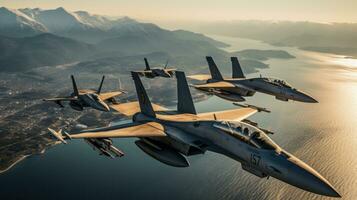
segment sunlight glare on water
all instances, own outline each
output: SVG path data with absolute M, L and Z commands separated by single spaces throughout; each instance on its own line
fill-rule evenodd
M 309 55 L 315 59 L 314 62 L 321 64 L 337 66 L 349 68 L 357 68 L 357 60 L 356 58 L 343 55 L 338 55 L 325 53 L 311 52 L 306 51 L 304 52 L 308 52 Z
M 342 65 L 348 67 L 355 67 L 353 68 L 357 67 L 357 59 L 349 57 L 341 56 L 337 56 L 331 60 L 331 62 L 337 65 Z

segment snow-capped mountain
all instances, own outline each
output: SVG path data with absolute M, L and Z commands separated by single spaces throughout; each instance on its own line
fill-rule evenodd
M 127 17 L 116 19 L 111 19 L 108 17 L 91 14 L 85 11 L 81 11 L 71 12 L 61 7 L 55 9 L 45 10 L 37 8 L 11 9 L 0 7 L 0 34 L 8 36 L 31 36 L 39 33 L 43 33 L 47 32 L 65 36 L 85 39 L 87 37 L 93 37 L 102 36 L 101 39 L 113 35 L 113 32 L 119 32 L 123 30 L 142 30 L 141 23 L 137 22 L 137 21 Z
M 84 23 L 90 26 L 98 28 L 102 30 L 109 30 L 113 25 L 113 21 L 115 20 L 111 20 L 107 17 L 106 17 L 99 15 L 94 15 L 89 13 L 85 11 L 77 11 L 73 13 L 76 17 L 78 19 L 83 23 Z
M 19 9 L 19 11 L 23 13 L 29 17 L 45 26 L 49 32 L 56 33 L 60 33 L 67 32 L 75 30 L 79 30 L 84 31 L 89 29 L 96 28 L 96 27 L 90 24 L 82 22 L 80 18 L 75 14 L 67 11 L 63 8 L 62 9 L 61 7 L 54 10 L 43 10 L 36 8 L 38 9 Z
M 0 11 L 0 34 L 4 35 L 15 36 L 21 36 L 32 35 L 48 31 L 46 27 L 42 24 L 18 10 L 10 9 L 1 6 Z

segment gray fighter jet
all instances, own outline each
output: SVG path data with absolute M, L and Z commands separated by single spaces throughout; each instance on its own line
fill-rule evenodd
M 206 57 L 210 70 L 211 76 L 207 75 L 197 75 L 189 76 L 190 78 L 198 80 L 206 80 L 206 84 L 192 85 L 197 89 L 217 96 L 230 101 L 245 101 L 244 97 L 254 96 L 255 92 L 259 92 L 275 96 L 276 99 L 284 101 L 292 100 L 297 101 L 309 103 L 317 103 L 318 101 L 313 98 L 305 93 L 294 88 L 286 82 L 282 80 L 271 78 L 262 77 L 256 78 L 246 78 L 242 70 L 237 57 L 231 57 L 232 67 L 232 78 L 223 78 L 214 61 L 211 57 Z
M 85 89 L 79 90 L 78 89 L 73 75 L 71 75 L 72 83 L 74 92 L 69 95 L 71 96 L 63 97 L 58 97 L 46 99 L 42 99 L 45 101 L 52 101 L 59 105 L 60 107 L 64 107 L 62 103 L 62 101 L 69 101 L 69 104 L 71 108 L 78 111 L 82 111 L 84 107 L 90 107 L 98 110 L 107 112 L 110 111 L 110 108 L 105 101 L 110 101 L 108 102 L 116 103 L 114 97 L 121 95 L 124 91 L 106 92 L 101 92 L 102 87 L 105 77 L 106 76 L 103 76 L 99 87 L 97 91 Z
M 115 126 L 85 130 L 76 133 L 68 134 L 61 134 L 62 131 L 56 131 L 49 129 L 52 134 L 61 141 L 65 143 L 65 139 L 106 140 L 110 140 L 107 138 L 114 138 L 137 137 L 136 145 L 146 153 L 159 161 L 171 166 L 180 167 L 188 167 L 189 163 L 187 157 L 192 155 L 201 154 L 207 151 L 212 151 L 229 157 L 241 163 L 242 169 L 262 178 L 271 176 L 302 189 L 319 194 L 334 197 L 340 197 L 331 184 L 317 172 L 302 161 L 285 151 L 270 139 L 266 133 L 272 133 L 257 127 L 256 123 L 245 119 L 260 110 L 257 106 L 215 112 L 203 113 L 197 113 L 183 72 L 176 72 L 178 92 L 178 103 L 176 111 L 158 111 L 153 108 L 139 77 L 136 73 L 132 72 L 133 77 L 141 110 L 132 117 L 133 122 Z M 107 152 L 112 147 L 109 145 L 103 149 Z
M 165 68 L 150 68 L 150 66 L 147 60 L 147 58 L 144 58 L 146 69 L 142 71 L 134 71 L 137 73 L 141 76 L 144 76 L 148 78 L 162 77 L 167 78 L 171 78 L 176 70 L 176 69 L 167 69 L 168 63 L 167 61 L 164 67 Z

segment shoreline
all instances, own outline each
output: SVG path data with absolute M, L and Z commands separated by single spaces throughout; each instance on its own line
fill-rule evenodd
M 18 159 L 5 169 L 4 170 L 0 170 L 0 174 L 7 172 L 9 170 L 17 164 L 29 156 L 31 155 L 24 155 L 22 156 Z

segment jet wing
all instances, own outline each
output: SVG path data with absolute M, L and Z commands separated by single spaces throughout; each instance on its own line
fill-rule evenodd
M 209 79 L 212 79 L 211 75 L 205 74 L 198 74 L 200 75 L 195 75 L 187 76 L 187 78 L 188 78 L 200 81 L 205 81 Z
M 157 114 L 157 118 L 170 121 L 183 122 L 189 122 L 201 120 L 209 120 L 230 121 L 240 121 L 258 112 L 258 109 L 253 108 L 250 107 L 248 108 L 233 109 L 229 110 L 213 112 L 203 113 L 196 114 L 198 115 L 185 113 L 179 114 Z
M 61 131 L 56 132 L 51 129 L 49 129 L 52 134 L 56 136 L 62 143 L 66 139 L 75 139 L 98 138 L 117 138 L 140 137 L 163 137 L 167 136 L 164 131 L 164 127 L 160 123 L 152 122 L 141 124 L 136 123 L 132 123 L 128 125 L 127 124 L 119 126 L 100 128 L 89 130 L 84 130 L 79 133 L 75 134 L 70 134 L 72 135 L 66 134 L 64 137 L 61 133 Z
M 165 69 L 163 70 L 171 74 L 177 70 L 178 69 L 170 68 L 166 69 L 168 68 Z
M 111 109 L 120 113 L 127 116 L 131 116 L 135 114 L 136 113 L 140 112 L 140 106 L 138 101 L 134 101 L 134 102 L 123 103 L 114 105 L 108 105 L 112 108 Z M 159 105 L 155 104 L 152 103 L 152 104 L 154 111 L 164 111 L 168 110 L 168 109 Z
M 229 82 L 224 81 L 221 81 L 217 82 L 209 83 L 205 84 L 195 85 L 192 86 L 198 89 L 217 89 L 232 88 L 236 87 L 235 85 Z
M 253 89 L 238 83 L 233 83 L 226 81 L 220 81 L 218 82 L 214 82 L 205 84 L 193 85 L 196 89 L 206 90 L 213 89 L 221 89 L 230 88 L 234 88 L 234 87 L 243 89 L 249 91 L 256 92 Z
M 112 92 L 100 93 L 99 95 L 100 99 L 104 101 L 111 98 L 121 95 L 123 92 L 119 91 L 115 91 L 117 92 Z
M 247 118 L 252 115 L 259 111 L 258 110 L 253 108 L 249 108 L 251 107 L 248 108 L 234 109 L 222 111 L 215 112 L 201 113 L 197 115 L 200 120 L 207 119 L 214 119 L 222 121 L 240 121 Z
M 167 73 L 171 75 L 172 76 L 173 76 L 176 70 L 176 69 L 171 68 L 169 69 L 164 69 L 165 73 Z

